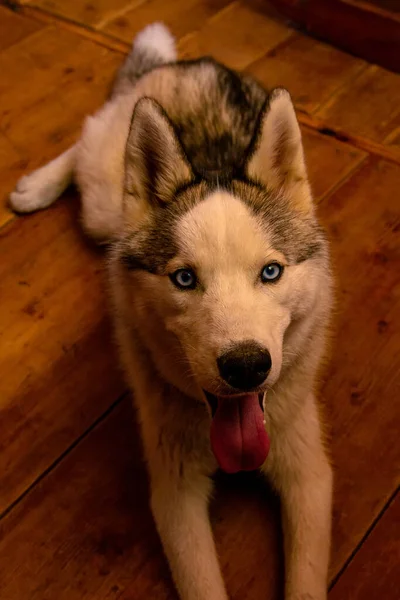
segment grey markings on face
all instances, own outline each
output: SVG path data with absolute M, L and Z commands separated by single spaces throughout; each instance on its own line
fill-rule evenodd
M 140 229 L 128 235 L 122 240 L 120 254 L 122 263 L 130 270 L 142 269 L 155 274 L 165 274 L 167 263 L 176 256 L 178 249 L 175 234 L 176 224 L 179 218 L 199 202 L 206 194 L 204 182 L 185 187 L 177 195 L 175 200 L 164 205 L 160 205 L 152 211 L 151 220 Z
M 224 189 L 243 201 L 261 222 L 270 236 L 274 248 L 284 254 L 290 264 L 296 264 L 307 260 L 324 251 L 326 246 L 324 235 L 320 227 L 312 217 L 299 217 L 290 208 L 283 198 L 276 199 L 265 190 L 249 182 L 239 181 L 233 181 L 224 185 Z M 125 238 L 121 245 L 121 260 L 129 270 L 142 269 L 155 274 L 165 274 L 167 265 L 178 253 L 176 238 L 176 226 L 179 219 L 188 211 L 218 188 L 216 183 L 202 182 L 181 191 L 175 201 L 154 211 L 154 216 L 149 224 Z

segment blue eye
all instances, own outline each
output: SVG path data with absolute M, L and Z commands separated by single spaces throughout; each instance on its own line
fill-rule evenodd
M 281 276 L 283 272 L 283 267 L 279 264 L 274 262 L 264 266 L 261 273 L 261 278 L 262 282 L 274 282 L 278 280 Z
M 197 282 L 196 277 L 194 273 L 191 269 L 179 269 L 173 273 L 169 276 L 171 280 L 175 286 L 181 289 L 195 289 Z

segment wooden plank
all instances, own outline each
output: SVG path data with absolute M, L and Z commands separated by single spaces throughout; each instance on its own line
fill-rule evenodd
M 383 600 L 398 600 L 400 588 L 400 573 L 399 569 L 400 549 L 400 497 L 398 493 L 394 499 L 354 557 L 330 593 L 329 600 Z
M 174 36 L 178 39 L 187 34 L 197 30 L 213 15 L 229 4 L 230 0 L 215 0 L 211 2 L 202 0 L 187 0 L 185 3 L 180 0 L 170 0 L 168 3 L 163 0 L 150 0 L 139 5 L 113 19 L 101 25 L 100 29 L 107 33 L 125 41 L 130 42 L 136 33 L 140 31 L 145 26 L 155 21 L 160 21 L 166 24 L 171 30 Z
M 335 335 L 331 361 L 325 375 L 321 396 L 325 400 L 328 421 L 331 425 L 331 444 L 336 471 L 332 574 L 337 573 L 399 484 L 400 447 L 398 443 L 398 425 L 400 421 L 400 404 L 394 401 L 394 395 L 400 384 L 400 284 L 398 276 L 400 269 L 400 248 L 398 241 L 400 214 L 397 191 L 400 185 L 400 167 L 371 157 L 337 192 L 321 201 L 319 212 L 332 242 L 333 263 L 338 285 L 337 297 L 338 313 L 334 327 Z
M 260 9 L 258 3 L 242 1 L 235 1 L 206 22 L 199 30 L 183 38 L 178 45 L 181 58 L 194 58 L 204 55 L 211 55 L 234 69 L 243 69 L 292 35 L 292 30 L 282 23 L 265 14 Z
M 57 132 L 52 129 L 55 123 L 61 125 L 68 123 L 68 129 L 76 135 L 79 130 L 82 117 L 101 105 L 117 67 L 121 61 L 121 57 L 68 31 L 50 26 L 25 41 L 11 48 L 0 56 L 0 69 L 2 76 L 0 83 L 0 103 L 3 130 L 18 148 L 25 149 L 31 145 L 32 141 L 28 134 L 36 135 L 35 142 L 39 139 L 38 135 L 47 136 L 46 141 L 53 142 Z M 47 118 L 39 118 L 38 111 L 43 111 L 43 116 L 48 110 Z M 71 112 L 75 119 L 71 124 Z M 27 85 L 28 73 L 31 83 Z M 49 106 L 45 102 L 50 97 Z M 31 131 L 34 126 L 38 131 Z M 12 83 L 12 93 L 9 92 Z
M 0 513 L 19 497 L 34 481 L 46 469 L 101 415 L 123 390 L 111 339 L 101 275 L 102 269 L 99 255 L 85 243 L 77 229 L 76 212 L 72 203 L 60 202 L 54 209 L 15 221 L 0 231 L 0 255 L 7 258 L 0 262 L 2 309 L 0 315 L 0 412 Z
M 99 31 L 89 28 L 82 24 L 67 20 L 61 19 L 55 15 L 44 11 L 36 7 L 24 4 L 23 6 L 18 6 L 19 13 L 43 23 L 55 25 L 59 28 L 64 29 L 107 48 L 123 54 L 127 54 L 131 47 L 131 43 L 120 41 Z
M 352 82 L 355 76 L 367 66 L 362 60 L 355 58 L 332 47 L 300 34 L 294 34 L 290 40 L 249 66 L 247 70 L 269 89 L 276 87 L 285 87 L 289 90 L 296 105 L 301 110 L 312 113 L 323 103 L 327 101 L 337 89 Z
M 80 600 L 92 598 L 103 600 L 114 598 L 135 599 L 156 598 L 162 600 L 176 598 L 149 509 L 147 481 L 140 448 L 139 437 L 128 398 L 98 427 L 44 480 L 8 515 L 0 523 L 0 596 L 8 600 L 54 600 Z M 221 562 L 232 598 L 252 599 L 261 597 L 272 600 L 279 583 L 278 577 L 280 550 L 276 501 L 250 477 L 220 480 L 218 500 L 212 511 Z
M 351 133 L 359 135 L 377 142 L 382 142 L 400 126 L 400 105 L 399 101 L 400 85 L 400 75 L 395 74 L 376 66 L 369 66 L 349 85 L 342 89 L 317 111 L 316 115 L 330 124 Z
M 310 182 L 315 199 L 319 201 L 347 178 L 352 172 L 367 156 L 364 152 L 326 136 L 322 135 L 307 128 L 302 128 L 302 134 L 304 147 Z
M 48 26 L 0 53 L 0 128 L 3 134 L 0 138 L 0 154 L 3 159 L 0 168 L 2 174 L 0 192 L 0 223 L 4 224 L 12 216 L 6 207 L 7 199 L 17 180 L 22 174 L 39 166 L 67 148 L 78 136 L 83 118 L 101 105 L 117 67 L 121 61 L 120 55 L 79 37 L 71 32 Z
M 367 61 L 381 65 L 396 72 L 400 72 L 400 22 L 381 14 L 367 10 L 365 6 L 348 4 L 339 0 L 270 0 L 280 13 L 293 20 L 306 29 L 307 32 Z
M 143 0 L 75 0 L 72 2 L 66 2 L 63 0 L 19 0 L 20 4 L 34 7 L 62 18 L 70 20 L 96 29 L 97 25 L 116 16 L 125 10 L 140 4 Z
M 395 129 L 394 134 L 387 138 L 384 145 L 360 136 L 354 133 L 350 133 L 346 132 L 342 129 L 336 127 L 332 128 L 328 122 L 317 117 L 309 115 L 300 111 L 296 114 L 301 125 L 306 128 L 317 131 L 323 135 L 336 139 L 351 146 L 365 151 L 370 154 L 384 159 L 395 164 L 400 165 L 400 148 L 399 144 L 400 138 L 400 133 Z
M 0 5 L 0 52 L 19 42 L 33 33 L 43 28 L 43 24 L 20 15 Z

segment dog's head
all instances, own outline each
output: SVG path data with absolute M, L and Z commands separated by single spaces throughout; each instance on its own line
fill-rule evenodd
M 301 339 L 308 331 L 299 332 L 307 317 L 316 308 L 321 267 L 326 259 L 324 238 L 316 222 L 304 161 L 300 131 L 289 95 L 285 90 L 275 90 L 260 115 L 253 140 L 243 163 L 228 180 L 223 173 L 205 174 L 195 173 L 170 121 L 159 105 L 151 99 L 142 99 L 136 106 L 127 145 L 126 161 L 125 210 L 126 233 L 117 245 L 117 251 L 131 285 L 140 329 L 157 362 L 157 352 L 171 351 L 171 374 L 178 369 L 183 381 L 194 380 L 215 413 L 223 398 L 230 397 L 249 402 L 262 401 L 264 392 L 276 383 L 284 366 L 294 360 L 301 348 Z M 173 383 L 179 385 L 175 375 Z

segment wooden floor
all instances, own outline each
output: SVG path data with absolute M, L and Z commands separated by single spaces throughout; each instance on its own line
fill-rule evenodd
M 330 424 L 332 454 L 336 472 L 330 600 L 398 600 L 400 596 L 400 441 L 400 77 L 300 34 L 265 12 L 265 2 L 216 0 L 30 0 L 0 5 L 0 515 L 0 600 L 160 600 L 176 598 L 148 507 L 148 491 L 134 411 L 117 365 L 103 291 L 102 254 L 85 241 L 76 224 L 77 196 L 73 190 L 48 211 L 18 219 L 7 209 L 7 196 L 20 176 L 63 151 L 78 136 L 82 118 L 102 103 L 115 70 L 139 28 L 157 19 L 168 23 L 177 37 L 182 58 L 209 52 L 234 68 L 247 69 L 268 86 L 285 85 L 292 93 L 302 127 L 309 169 L 320 216 L 331 240 L 338 290 L 332 357 L 322 382 L 321 395 Z M 277 501 L 253 476 L 221 477 L 212 514 L 222 567 L 231 597 L 236 600 L 271 600 L 281 598 L 282 554 Z

